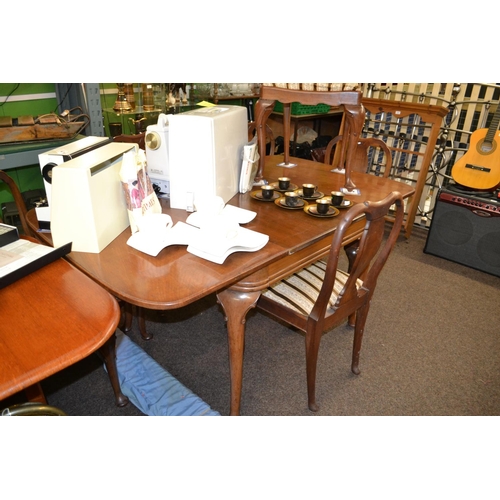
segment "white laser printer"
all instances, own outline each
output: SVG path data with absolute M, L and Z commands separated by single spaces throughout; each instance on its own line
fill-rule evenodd
M 220 196 L 226 204 L 239 190 L 239 186 L 243 147 L 248 141 L 248 132 L 247 109 L 242 106 L 234 106 L 216 105 L 197 109 L 169 116 L 168 152 L 169 157 L 170 191 L 170 207 L 194 211 L 196 204 L 196 200 L 204 197 Z

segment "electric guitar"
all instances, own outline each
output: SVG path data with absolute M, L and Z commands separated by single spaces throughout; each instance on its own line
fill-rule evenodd
M 497 130 L 500 120 L 500 104 L 499 104 L 492 119 L 488 129 L 479 129 L 471 134 L 468 151 L 456 162 L 452 168 L 451 174 L 453 179 L 459 184 L 469 188 L 480 190 L 489 190 L 493 189 L 500 184 L 500 131 Z

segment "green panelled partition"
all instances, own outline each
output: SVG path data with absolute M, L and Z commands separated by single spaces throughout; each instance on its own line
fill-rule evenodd
M 57 112 L 57 102 L 54 83 L 0 83 L 0 116 L 15 118 L 22 116 L 29 115 L 34 117 L 53 112 Z M 43 180 L 41 176 L 39 164 L 9 169 L 7 173 L 14 179 L 22 192 L 34 189 L 39 189 L 44 187 Z M 0 185 L 0 203 L 14 200 L 4 185 Z M 0 155 L 2 154 L 0 144 Z
M 13 118 L 25 115 L 39 116 L 39 115 L 53 112 L 57 112 L 57 103 L 54 83 L 0 83 L 0 116 L 9 116 Z

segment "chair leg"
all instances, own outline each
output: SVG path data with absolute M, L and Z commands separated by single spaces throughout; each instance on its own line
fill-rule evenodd
M 37 402 L 43 404 L 47 404 L 47 401 L 40 383 L 37 383 L 33 385 L 28 387 L 24 390 L 27 399 L 31 402 Z
M 308 406 L 311 411 L 316 412 L 320 409 L 316 402 L 315 388 L 316 380 L 317 362 L 320 342 L 321 336 L 321 332 L 316 332 L 315 330 L 309 331 L 309 329 L 306 333 L 305 345 L 306 343 L 306 372 L 307 380 L 308 402 Z
M 356 240 L 351 243 L 345 246 L 344 250 L 348 259 L 348 272 L 351 272 L 351 270 L 358 252 L 359 246 L 359 240 Z M 356 320 L 356 314 L 354 313 L 348 317 L 348 325 L 355 328 Z
M 367 303 L 357 311 L 356 316 L 356 322 L 355 326 L 353 346 L 352 361 L 351 370 L 354 374 L 358 375 L 360 374 L 359 363 L 360 354 L 362 341 L 367 317 L 370 305 L 368 300 Z
M 133 306 L 123 301 L 119 300 L 120 307 L 121 311 L 121 316 L 120 320 L 119 327 L 122 331 L 126 332 L 130 331 L 132 326 L 133 314 L 132 308 Z
M 116 405 L 120 407 L 126 406 L 129 402 L 128 397 L 124 395 L 121 391 L 116 364 L 116 351 L 115 347 L 116 343 L 116 338 L 114 333 L 109 340 L 99 349 L 99 354 L 103 357 L 110 380 L 115 396 Z
M 146 326 L 145 315 L 145 309 L 141 307 L 137 307 L 136 312 L 138 320 L 139 329 L 143 340 L 149 340 L 153 338 L 153 334 L 147 332 Z
M 124 325 L 123 326 L 123 331 L 128 333 L 131 329 L 134 316 L 134 312 L 137 317 L 139 330 L 143 340 L 149 340 L 153 338 L 153 334 L 147 332 L 145 317 L 145 309 L 140 307 L 136 307 L 132 305 L 127 303 L 123 303 L 123 318 L 120 326 Z
M 131 307 L 128 303 L 125 307 L 125 317 L 124 332 L 128 332 L 132 329 L 133 314 L 131 310 L 132 306 Z
M 353 329 L 356 325 L 356 312 L 348 317 L 348 323 L 347 321 L 348 326 L 352 327 Z

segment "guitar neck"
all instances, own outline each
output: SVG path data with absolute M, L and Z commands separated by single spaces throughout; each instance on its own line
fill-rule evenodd
M 485 137 L 484 142 L 490 144 L 492 143 L 499 124 L 500 122 L 500 102 L 497 106 L 497 108 L 489 126 L 488 131 Z

